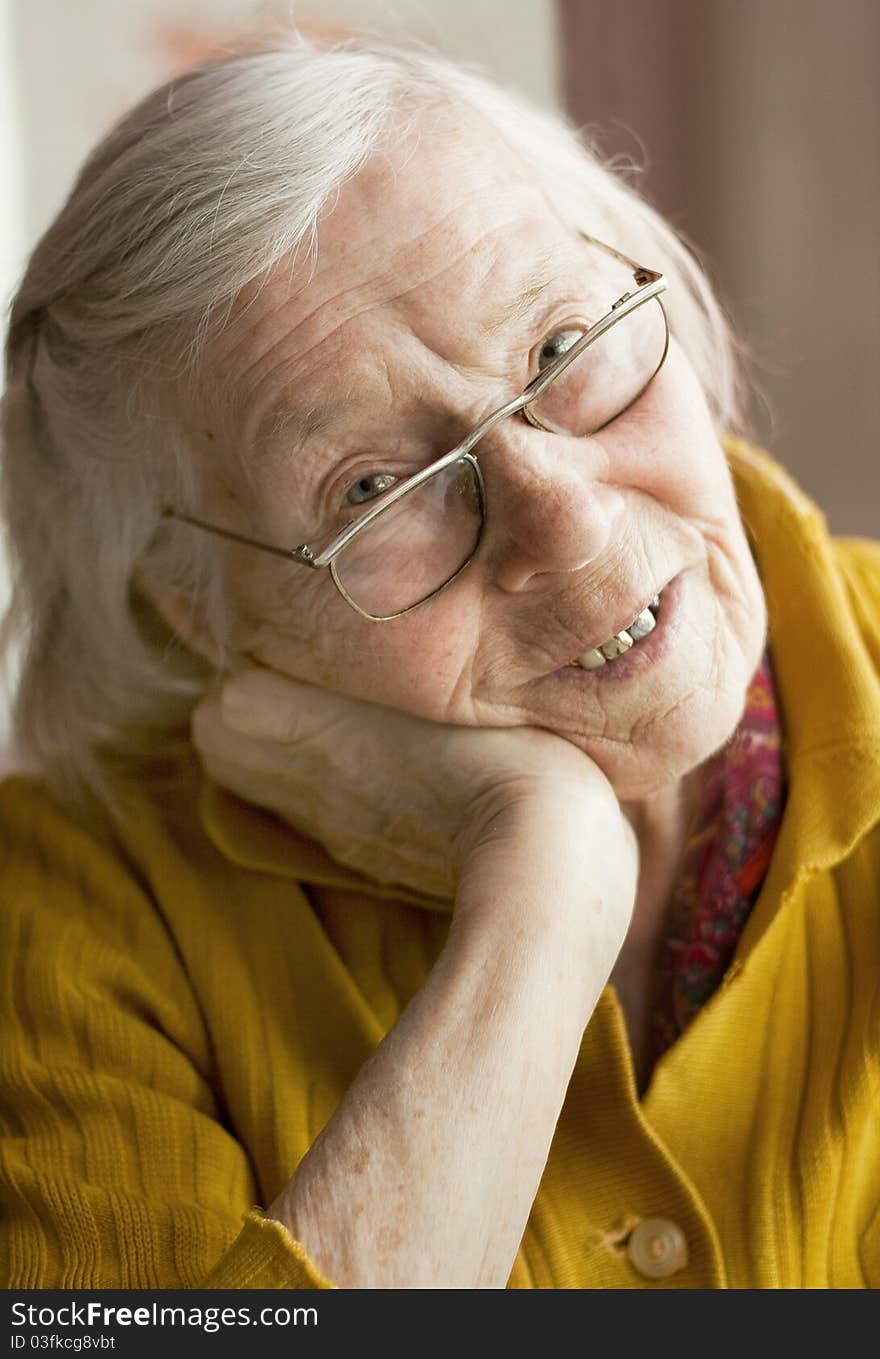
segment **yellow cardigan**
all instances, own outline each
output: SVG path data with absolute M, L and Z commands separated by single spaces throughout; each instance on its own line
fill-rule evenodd
M 425 979 L 446 935 L 447 908 L 387 890 L 328 921 L 319 919 L 302 883 L 363 884 L 271 816 L 210 784 L 191 757 L 162 787 L 147 785 L 114 853 L 59 812 L 35 779 L 15 775 L 0 786 L 0 925 L 4 938 L 0 1002 L 0 1285 L 7 1287 L 328 1287 L 288 1231 L 261 1213 L 285 1184 L 366 1058 Z M 819 512 L 767 456 L 732 441 L 728 450 L 767 595 L 791 792 L 767 879 L 721 987 L 658 1064 L 642 1101 L 637 1098 L 621 1007 L 608 986 L 587 1029 L 510 1285 L 543 1288 L 880 1287 L 880 546 L 830 540 Z M 676 1224 L 684 1238 L 677 1271 L 657 1280 L 636 1269 L 626 1240 L 636 1223 L 657 1217 Z

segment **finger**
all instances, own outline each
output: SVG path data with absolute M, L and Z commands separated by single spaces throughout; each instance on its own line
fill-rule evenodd
M 264 667 L 253 667 L 226 678 L 220 694 L 222 718 L 233 731 L 259 739 L 279 741 L 296 741 L 299 733 L 298 710 L 304 699 L 304 690 L 308 687 Z
M 193 742 L 197 749 L 203 753 L 214 749 L 217 744 L 228 730 L 223 715 L 220 686 L 214 682 L 190 714 L 190 731 Z
M 254 777 L 291 777 L 295 769 L 291 747 L 276 740 L 263 739 L 231 728 L 225 720 L 221 695 L 210 695 L 203 699 L 193 711 L 190 724 L 193 743 L 205 768 L 211 773 L 223 777 L 223 781 L 250 779 Z
M 340 696 L 259 665 L 227 679 L 221 691 L 222 717 L 230 729 L 256 739 L 293 745 L 326 734 L 339 723 L 352 720 L 356 710 L 368 707 L 358 700 Z

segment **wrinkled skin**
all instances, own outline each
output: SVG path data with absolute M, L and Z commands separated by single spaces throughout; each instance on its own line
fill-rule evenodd
M 477 448 L 487 493 L 487 519 L 480 549 L 460 577 L 432 601 L 394 622 L 368 622 L 344 603 L 328 576 L 245 547 L 228 546 L 226 561 L 235 677 L 195 710 L 193 738 L 208 772 L 241 796 L 271 809 L 373 878 L 450 897 L 479 860 L 490 882 L 510 865 L 508 849 L 492 828 L 529 819 L 531 841 L 512 849 L 532 865 L 553 825 L 576 814 L 586 833 L 569 843 L 570 864 L 554 860 L 555 881 L 577 883 L 583 870 L 608 915 L 614 983 L 626 1016 L 640 1089 L 650 1072 L 650 1006 L 656 958 L 682 849 L 700 790 L 701 765 L 734 730 L 765 642 L 766 610 L 720 446 L 695 372 L 674 337 L 666 364 L 638 401 L 596 436 L 576 439 L 543 432 L 515 417 L 502 422 Z M 450 449 L 487 414 L 526 386 L 546 336 L 587 321 L 583 242 L 556 215 L 517 158 L 477 117 L 458 110 L 425 118 L 418 139 L 376 155 L 342 191 L 320 225 L 316 269 L 286 265 L 251 290 L 207 353 L 209 380 L 202 410 L 186 410 L 195 452 L 205 465 L 205 517 L 277 546 L 309 541 L 352 484 L 371 471 L 405 475 Z M 583 672 L 566 664 L 626 625 L 659 590 L 668 643 L 649 663 Z M 214 644 L 187 601 L 143 579 L 165 619 L 199 651 L 217 661 Z M 500 324 L 540 255 L 554 261 L 553 282 L 513 319 Z M 594 961 L 601 956 L 587 910 L 579 920 Z M 542 881 L 528 897 L 537 912 L 551 889 Z
M 652 1069 L 650 1003 L 657 951 L 704 760 L 732 733 L 765 641 L 764 601 L 704 398 L 686 356 L 674 341 L 666 365 L 635 404 L 591 439 L 564 438 L 507 418 L 477 448 L 488 497 L 485 533 L 475 557 L 444 593 L 402 618 L 379 624 L 356 615 L 323 573 L 236 545 L 225 559 L 234 674 L 196 708 L 192 736 L 208 770 L 234 791 L 274 811 L 380 882 L 401 882 L 452 900 L 451 928 L 427 978 L 347 1089 L 333 1115 L 268 1210 L 340 1287 L 504 1287 L 523 1234 L 587 1024 L 609 978 L 625 1013 L 637 1089 L 644 1090 Z M 205 463 L 205 517 L 280 546 L 308 541 L 353 484 L 371 472 L 404 475 L 449 450 L 480 418 L 526 386 L 547 335 L 586 323 L 584 242 L 561 223 L 517 160 L 476 117 L 432 111 L 417 139 L 378 155 L 345 187 L 320 227 L 315 275 L 290 263 L 250 292 L 210 350 L 204 408 L 187 410 L 196 455 Z M 662 590 L 658 631 L 621 660 L 589 674 L 567 664 L 624 627 Z M 189 602 L 142 580 L 166 620 L 220 667 L 220 654 Z M 500 325 L 539 255 L 555 262 L 552 284 Z M 358 894 L 312 887 L 317 911 L 356 910 Z
M 726 465 L 693 369 L 674 340 L 666 365 L 637 404 L 592 439 L 573 439 L 537 430 L 515 417 L 503 422 L 477 448 L 487 490 L 488 517 L 481 549 L 459 579 L 430 603 L 395 621 L 375 624 L 352 611 L 322 574 L 245 548 L 230 547 L 230 590 L 239 615 L 233 643 L 242 655 L 314 685 L 448 724 L 544 728 L 565 738 L 596 762 L 622 800 L 633 805 L 676 797 L 683 776 L 725 741 L 737 721 L 764 643 L 764 601 L 737 511 Z M 477 118 L 457 119 L 454 138 L 436 115 L 422 129 L 419 143 L 376 157 L 346 186 L 321 226 L 315 275 L 279 270 L 228 326 L 209 354 L 218 384 L 235 392 L 237 416 L 212 422 L 210 403 L 195 435 L 200 454 L 228 473 L 210 483 L 213 516 L 282 546 L 308 540 L 322 516 L 366 470 L 406 472 L 448 449 L 488 411 L 525 386 L 544 336 L 584 315 L 579 283 L 583 246 L 559 220 L 513 154 Z M 574 655 L 612 634 L 659 589 L 678 576 L 677 643 L 660 661 L 620 683 L 611 664 L 595 674 L 559 672 Z M 518 320 L 492 331 L 489 321 L 522 289 L 524 276 L 542 250 L 558 258 L 558 279 Z M 230 489 L 231 452 L 245 460 L 249 486 Z M 332 408 L 305 440 L 303 415 Z

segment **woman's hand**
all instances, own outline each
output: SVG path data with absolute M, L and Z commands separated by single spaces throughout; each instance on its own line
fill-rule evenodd
M 336 860 L 383 884 L 397 883 L 430 895 L 452 899 L 465 867 L 530 808 L 531 834 L 537 834 L 542 817 L 581 815 L 626 899 L 635 882 L 635 842 L 607 779 L 588 757 L 560 737 L 534 728 L 473 728 L 439 724 L 303 684 L 274 671 L 257 667 L 237 674 L 197 705 L 192 724 L 194 742 L 210 775 L 233 792 L 272 811 L 323 845 Z
M 258 667 L 236 676 L 198 706 L 193 721 L 194 740 L 210 773 L 233 791 L 274 811 L 323 843 L 334 857 L 384 883 L 393 881 L 455 900 L 447 942 L 424 983 L 347 1091 L 338 1109 L 268 1211 L 302 1242 L 326 1276 L 347 1287 L 504 1287 L 530 1211 L 585 1027 L 626 936 L 636 884 L 636 840 L 605 777 L 582 752 L 546 731 L 443 726 L 301 684 Z

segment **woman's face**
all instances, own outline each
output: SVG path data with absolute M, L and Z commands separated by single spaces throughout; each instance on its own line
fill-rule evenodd
M 591 439 L 538 431 L 515 416 L 502 422 L 476 448 L 486 487 L 487 517 L 480 549 L 460 577 L 434 599 L 393 622 L 368 622 L 343 602 L 326 571 L 318 572 L 245 548 L 229 548 L 237 651 L 298 679 L 449 724 L 544 727 L 571 741 L 599 763 L 623 800 L 649 796 L 708 756 L 733 730 L 764 644 L 765 616 L 760 586 L 742 530 L 724 458 L 691 365 L 674 341 L 665 366 L 637 403 Z M 541 341 L 584 313 L 585 245 L 557 217 L 518 160 L 477 118 L 449 123 L 424 121 L 418 141 L 377 156 L 343 190 L 321 226 L 315 274 L 279 270 L 227 327 L 210 354 L 214 381 L 233 393 L 241 416 L 205 425 L 200 437 L 206 458 L 221 444 L 246 462 L 248 490 L 215 485 L 210 507 L 230 523 L 238 497 L 257 507 L 248 530 L 279 546 L 309 541 L 367 471 L 404 476 L 453 447 L 486 413 L 520 391 L 533 374 Z M 623 657 L 593 671 L 569 663 L 624 629 L 658 592 L 661 600 L 657 630 Z M 549 263 L 549 283 L 521 299 L 536 268 Z

